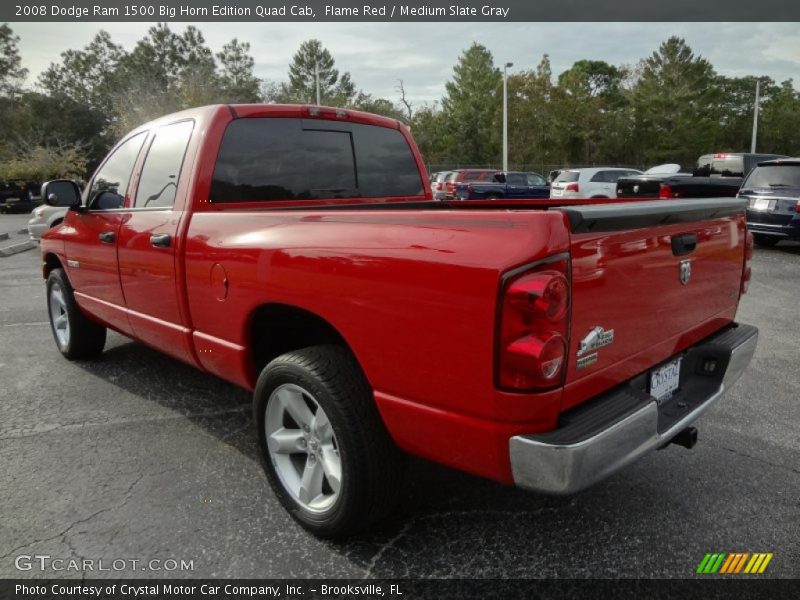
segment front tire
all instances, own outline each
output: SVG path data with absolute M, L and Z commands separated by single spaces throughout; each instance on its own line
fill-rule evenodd
M 753 236 L 755 244 L 761 247 L 767 248 L 776 246 L 780 239 L 781 238 L 760 234 L 754 234 Z
M 51 328 L 57 347 L 64 357 L 70 360 L 91 358 L 100 354 L 104 349 L 107 331 L 105 327 L 87 318 L 80 310 L 74 298 L 74 294 L 68 279 L 62 269 L 53 269 L 48 276 L 46 288 L 48 311 Z
M 330 537 L 350 534 L 384 517 L 394 507 L 404 458 L 386 430 L 375 405 L 371 390 L 355 359 L 344 347 L 321 345 L 290 352 L 275 359 L 265 367 L 259 377 L 254 396 L 254 415 L 269 482 L 284 507 L 304 528 L 321 537 Z

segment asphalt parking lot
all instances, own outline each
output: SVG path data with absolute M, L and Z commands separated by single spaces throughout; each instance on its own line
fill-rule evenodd
M 0 578 L 62 576 L 347 578 L 372 577 L 638 577 L 691 578 L 706 552 L 774 552 L 774 557 L 763 577 L 800 578 L 800 244 L 782 244 L 773 249 L 756 249 L 751 286 L 741 305 L 738 319 L 761 328 L 759 347 L 750 368 L 733 390 L 699 421 L 700 443 L 691 451 L 675 446 L 649 455 L 596 487 L 568 499 L 534 495 L 419 461 L 412 461 L 400 512 L 382 527 L 345 542 L 318 541 L 295 524 L 272 495 L 263 473 L 250 420 L 250 394 L 113 333 L 104 355 L 96 362 L 68 362 L 57 353 L 46 318 L 44 291 L 36 248 L 0 260 Z M 18 571 L 14 560 L 21 555 L 47 555 L 60 558 L 192 560 L 193 571 L 147 572 L 131 568 L 109 573 Z M 0 216 L 0 233 L 21 229 L 28 215 Z

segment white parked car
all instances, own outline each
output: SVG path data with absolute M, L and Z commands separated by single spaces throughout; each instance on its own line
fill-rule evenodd
M 550 198 L 616 198 L 616 184 L 618 178 L 643 174 L 638 170 L 627 168 L 603 167 L 595 167 L 591 168 L 580 168 L 563 170 L 555 179 L 551 185 Z
M 67 211 L 66 207 L 52 206 L 44 204 L 31 211 L 31 217 L 27 224 L 27 228 L 30 238 L 38 241 L 43 233 L 47 230 L 58 225 L 62 222 Z

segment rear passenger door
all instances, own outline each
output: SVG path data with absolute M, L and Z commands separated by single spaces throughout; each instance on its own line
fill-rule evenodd
M 132 204 L 120 228 L 118 250 L 120 279 L 134 335 L 142 341 L 163 349 L 178 358 L 192 362 L 189 329 L 180 308 L 176 277 L 177 233 L 183 210 L 174 210 L 176 194 L 185 194 L 187 170 L 184 159 L 194 126 L 194 120 L 183 120 L 156 128 L 148 147 L 137 182 Z

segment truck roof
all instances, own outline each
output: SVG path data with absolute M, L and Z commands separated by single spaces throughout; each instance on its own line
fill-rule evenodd
M 229 110 L 234 118 L 270 117 L 281 118 L 300 118 L 340 120 L 346 122 L 354 122 L 396 129 L 401 127 L 400 121 L 370 113 L 348 109 L 307 104 L 262 104 L 226 104 L 208 105 L 189 109 L 165 115 L 137 127 L 134 131 L 149 129 L 184 118 L 200 118 L 207 117 L 219 110 Z

